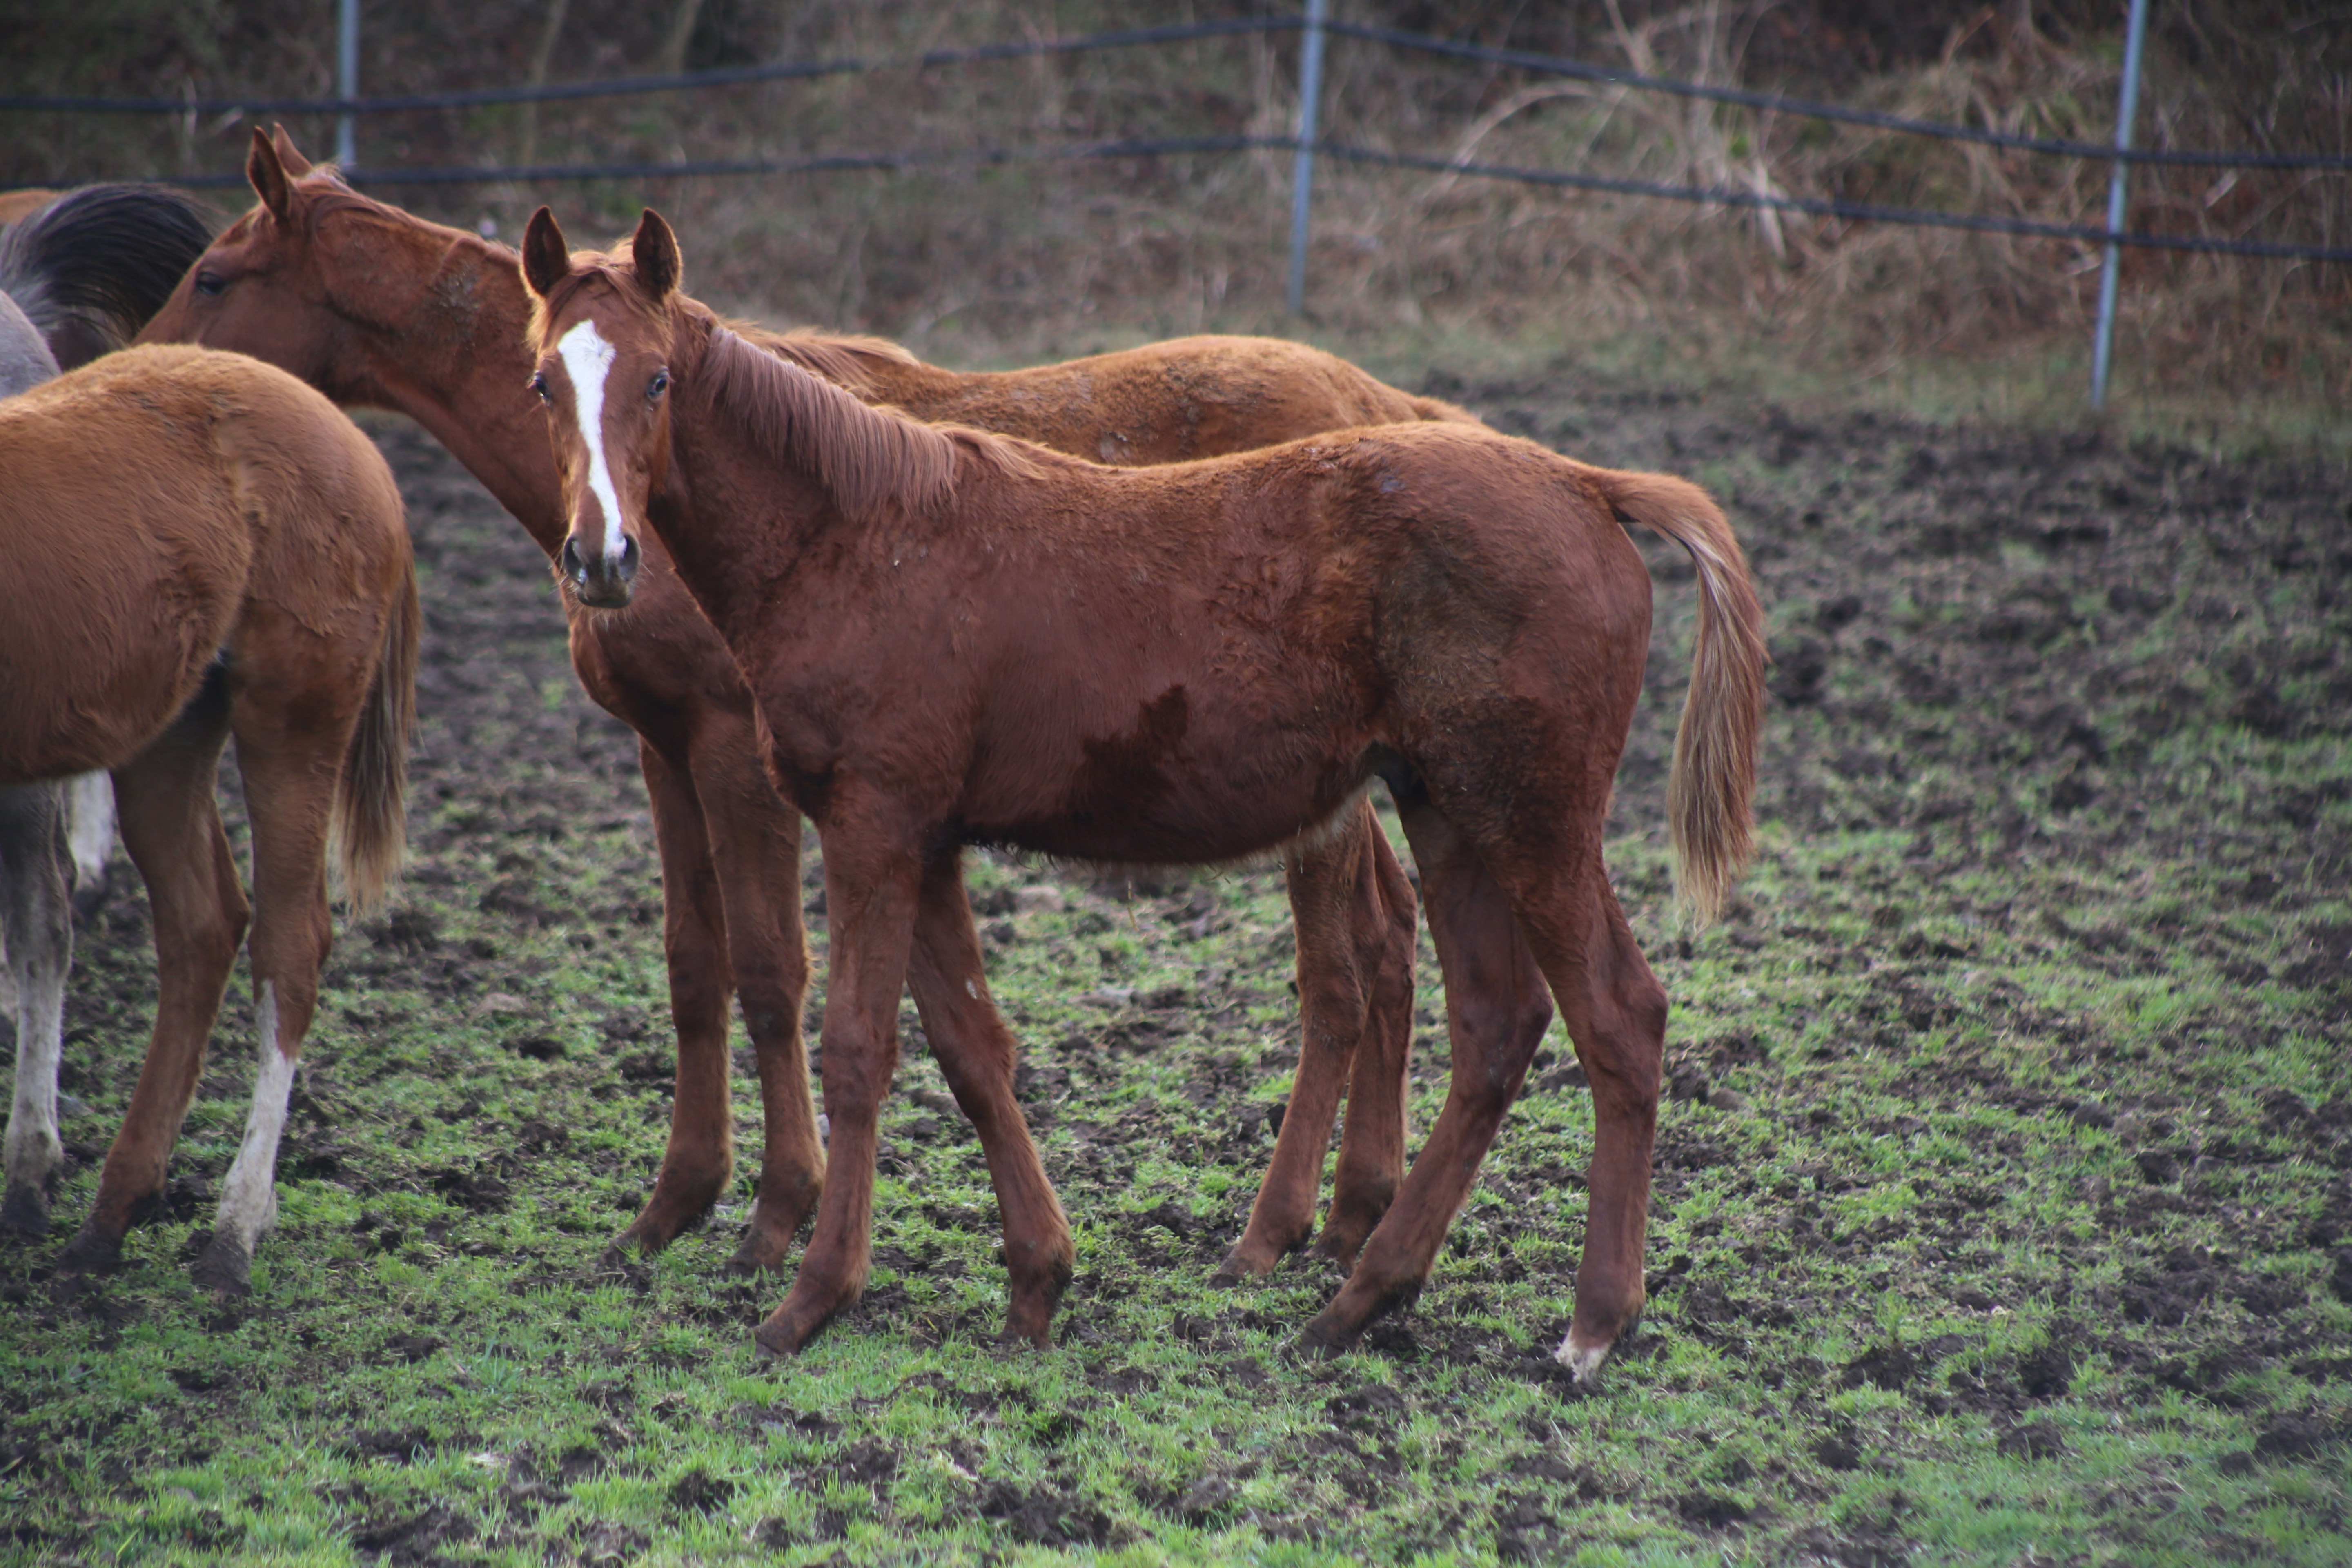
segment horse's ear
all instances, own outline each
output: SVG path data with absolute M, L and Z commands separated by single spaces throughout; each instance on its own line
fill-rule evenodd
M 682 272 L 682 260 L 674 232 L 656 211 L 646 208 L 631 245 L 632 263 L 639 284 L 656 304 L 660 304 L 678 285 Z
M 282 125 L 273 125 L 271 142 L 289 177 L 297 180 L 312 172 L 313 165 L 295 146 L 289 135 Z
M 247 177 L 266 209 L 281 223 L 289 220 L 292 201 L 291 182 L 279 151 L 257 126 L 253 131 L 253 142 L 247 167 Z
M 543 205 L 533 214 L 526 228 L 521 249 L 523 275 L 528 285 L 536 296 L 544 300 L 569 271 L 569 253 L 566 241 L 550 208 Z

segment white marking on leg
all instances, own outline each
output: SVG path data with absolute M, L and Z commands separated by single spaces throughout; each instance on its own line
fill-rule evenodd
M 1610 1343 L 1578 1346 L 1572 1331 L 1561 1342 L 1555 1352 L 1555 1359 L 1569 1368 L 1575 1382 L 1580 1384 L 1591 1384 L 1596 1379 L 1614 1347 Z
M 0 1164 L 11 1191 L 28 1186 L 39 1194 L 63 1157 L 58 1128 L 57 1080 L 61 1055 L 62 1000 L 71 949 L 71 930 L 61 865 L 55 858 L 56 816 L 63 791 L 55 784 L 11 786 L 0 805 L 0 967 L 7 981 L 17 1046 L 10 1119 L 0 1150 Z
M 61 1058 L 62 1012 L 65 976 L 64 964 L 41 963 L 38 951 L 11 952 L 8 964 L 17 994 L 15 1014 L 16 1053 L 11 1111 L 4 1145 L 6 1184 L 41 1189 L 63 1158 L 58 1129 L 57 1083 Z M 16 949 L 34 949 L 36 944 L 19 942 Z
M 574 392 L 576 422 L 588 449 L 590 460 L 590 488 L 604 512 L 605 528 L 604 550 L 608 560 L 618 560 L 624 546 L 621 508 L 605 454 L 602 426 L 604 391 L 616 354 L 615 347 L 603 338 L 593 321 L 583 321 L 568 331 L 557 346 Z
M 67 832 L 77 887 L 91 886 L 103 881 L 116 830 L 116 806 L 110 775 L 100 770 L 71 779 L 67 787 Z
M 262 982 L 257 997 L 259 1050 L 253 1104 L 242 1146 L 226 1179 L 215 1230 L 216 1238 L 232 1237 L 250 1256 L 258 1238 L 273 1226 L 278 1209 L 274 1181 L 275 1159 L 286 1120 L 295 1068 L 294 1059 L 279 1049 L 278 1012 L 273 982 Z

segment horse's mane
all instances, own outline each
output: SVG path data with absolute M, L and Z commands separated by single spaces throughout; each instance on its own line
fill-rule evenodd
M 869 405 L 817 373 L 735 332 L 714 318 L 709 322 L 709 342 L 702 363 L 702 396 L 732 419 L 757 446 L 813 470 L 845 513 L 864 519 L 895 507 L 919 512 L 934 509 L 953 491 L 960 458 L 976 459 L 1003 473 L 1030 478 L 1038 467 L 1026 448 L 992 434 L 961 426 L 926 425 L 890 408 Z

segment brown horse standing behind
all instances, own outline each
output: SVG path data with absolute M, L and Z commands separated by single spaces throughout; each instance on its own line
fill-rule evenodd
M 1417 1293 L 1558 1003 L 1597 1104 L 1588 1226 L 1565 1362 L 1589 1377 L 1637 1318 L 1666 998 L 1633 940 L 1601 858 L 1607 800 L 1641 685 L 1650 624 L 1650 579 L 1621 519 L 1675 539 L 1696 564 L 1703 617 L 1669 792 L 1680 888 L 1702 916 L 1712 915 L 1747 856 L 1763 656 L 1760 613 L 1738 543 L 1718 509 L 1685 480 L 1595 468 L 1474 425 L 1426 424 L 1350 430 L 1255 453 L 1158 468 L 1110 469 L 971 429 L 932 427 L 866 405 L 734 333 L 677 289 L 681 259 L 668 226 L 648 210 L 625 259 L 568 253 L 544 207 L 525 234 L 523 273 L 540 301 L 532 332 L 572 521 L 562 556 L 584 603 L 626 605 L 640 537 L 651 528 L 742 667 L 759 703 L 770 768 L 820 827 L 833 935 L 823 1056 L 834 1168 L 798 1279 L 756 1337 L 769 1351 L 794 1351 L 863 1290 L 878 1108 L 896 1061 L 896 1014 L 922 910 L 962 907 L 961 846 L 1002 842 L 1076 858 L 1204 863 L 1282 848 L 1360 805 L 1372 776 L 1387 780 L 1413 847 L 1446 989 L 1454 1061 L 1446 1107 L 1344 1288 L 1305 1331 L 1311 1345 L 1347 1346 L 1377 1313 Z M 1012 1092 L 1010 1054 L 950 1059 L 940 1059 L 984 1144 L 1005 1227 L 1011 1334 L 1044 1342 L 1074 1253 Z
M 653 1253 L 708 1210 L 729 1179 L 732 1154 L 725 1044 L 730 991 L 738 993 L 759 1063 L 767 1139 L 756 1206 L 734 1265 L 775 1267 L 822 1188 L 824 1168 L 799 1032 L 806 967 L 797 891 L 800 814 L 775 795 L 761 768 L 750 695 L 730 656 L 650 541 L 635 602 L 625 616 L 583 612 L 567 592 L 573 665 L 591 699 L 636 730 L 663 871 L 665 938 L 679 1065 L 669 1144 L 646 1207 L 614 1240 Z M 449 447 L 554 558 L 568 525 L 537 402 L 527 393 L 529 301 L 513 252 L 367 198 L 303 160 L 281 130 L 274 140 L 256 131 L 247 169 L 260 202 L 214 243 L 147 330 L 147 341 L 196 341 L 268 358 L 344 403 L 392 407 L 413 416 Z M 1418 419 L 1468 420 L 1461 409 L 1402 393 L 1320 351 L 1278 340 L 1204 336 L 1008 374 L 958 374 L 876 340 L 796 332 L 758 341 L 861 396 L 928 418 L 966 421 L 1115 463 L 1159 463 L 1262 446 L 1334 426 Z M 1295 848 L 1286 867 L 1296 921 L 1304 1046 L 1292 1100 L 1248 1229 L 1219 1272 L 1229 1280 L 1265 1273 L 1309 1237 L 1329 1132 L 1343 1088 L 1351 1100 L 1319 1251 L 1351 1261 L 1403 1176 L 1403 1073 L 1410 1044 L 1415 898 L 1367 805 L 1326 838 Z M 976 970 L 979 948 L 967 912 L 927 910 L 913 985 L 929 1037 L 953 1050 L 1012 1049 L 1003 1019 L 959 984 L 923 977 Z
M 11 610 L 0 622 L 0 785 L 112 769 L 124 841 L 150 892 L 161 977 L 155 1028 L 136 1091 L 103 1167 L 94 1208 L 65 1257 L 70 1268 L 110 1264 L 129 1226 L 158 1196 L 249 911 L 213 797 L 218 755 L 234 734 L 253 834 L 252 967 L 260 1048 L 253 1110 L 196 1279 L 215 1289 L 243 1289 L 256 1241 L 275 1219 L 274 1160 L 298 1053 L 313 1013 L 331 933 L 325 869 L 330 833 L 340 837 L 346 890 L 358 907 L 377 902 L 401 856 L 405 742 L 411 725 L 419 605 L 399 496 L 374 446 L 323 398 L 283 373 L 239 356 L 185 348 L 135 348 L 105 358 L 0 405 L 0 559 L 9 563 Z M 43 1226 L 58 1152 L 54 1126 L 21 1135 L 11 1124 L 6 1217 L 18 1229 Z M 58 1057 L 20 1043 L 18 1073 L 45 1065 L 52 1096 Z

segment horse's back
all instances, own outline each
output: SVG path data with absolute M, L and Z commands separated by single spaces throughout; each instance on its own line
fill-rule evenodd
M 1471 417 L 1460 410 L 1399 391 L 1339 357 L 1287 339 L 1200 334 L 1015 372 L 944 378 L 926 366 L 895 377 L 887 367 L 873 374 L 875 393 L 921 419 L 961 422 L 1014 436 L 1097 462 L 1124 467 L 1157 465 L 1253 450 L 1340 427 Z

